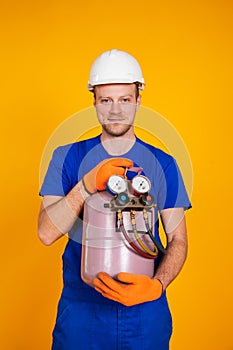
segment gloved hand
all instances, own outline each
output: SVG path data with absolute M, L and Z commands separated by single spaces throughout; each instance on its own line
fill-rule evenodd
M 111 158 L 101 162 L 88 173 L 83 177 L 84 186 L 89 193 L 94 193 L 98 190 L 102 191 L 106 189 L 106 185 L 108 180 L 110 176 L 115 174 L 120 175 L 124 175 L 125 173 L 125 168 L 130 168 L 133 166 L 133 162 L 131 160 L 124 158 Z
M 157 279 L 152 279 L 145 275 L 134 274 L 123 272 L 119 273 L 117 276 L 118 281 L 115 280 L 106 273 L 101 271 L 98 275 L 98 278 L 93 279 L 93 284 L 96 290 L 102 294 L 105 298 L 111 299 L 127 306 L 131 306 L 133 305 L 158 299 L 162 295 L 163 289 L 162 283 Z

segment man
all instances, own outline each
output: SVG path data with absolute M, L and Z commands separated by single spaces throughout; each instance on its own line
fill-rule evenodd
M 91 70 L 88 89 L 94 93 L 94 104 L 99 122 L 102 127 L 102 132 L 99 136 L 56 149 L 40 192 L 43 199 L 39 216 L 39 236 L 42 242 L 48 246 L 68 232 L 69 239 L 63 257 L 63 268 L 64 286 L 58 308 L 57 319 L 53 334 L 53 350 L 102 349 L 145 349 L 168 350 L 172 328 L 172 321 L 166 297 L 166 288 L 180 272 L 185 261 L 187 253 L 187 238 L 184 212 L 190 205 L 179 170 L 174 159 L 162 151 L 143 142 L 135 136 L 133 122 L 141 101 L 139 90 L 144 88 L 144 81 L 139 64 L 132 56 L 122 51 L 113 50 L 102 53 L 95 61 Z M 113 174 L 124 175 L 126 170 L 139 165 L 152 184 L 151 192 L 157 205 L 155 212 L 155 236 L 159 241 L 158 222 L 159 211 L 167 238 L 166 254 L 159 253 L 158 258 L 154 260 L 154 276 L 151 278 L 144 275 L 120 272 L 115 280 L 102 270 L 93 280 L 90 287 L 83 281 L 80 275 L 82 228 L 82 218 L 84 203 L 94 193 L 105 190 L 108 179 Z

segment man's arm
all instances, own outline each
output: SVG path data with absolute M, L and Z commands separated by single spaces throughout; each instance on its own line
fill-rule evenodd
M 70 230 L 76 220 L 82 209 L 84 204 L 85 199 L 88 197 L 88 193 L 85 190 L 81 180 L 67 195 L 63 197 L 57 196 L 44 196 L 41 205 L 38 222 L 38 234 L 41 241 L 46 245 L 50 245 L 60 238 Z
M 76 184 L 70 192 L 65 197 L 55 196 L 44 196 L 43 199 L 39 215 L 38 231 L 39 237 L 45 245 L 50 245 L 70 230 L 83 208 L 85 199 L 91 194 L 93 194 L 98 190 L 104 190 L 109 177 L 114 174 L 124 175 L 126 166 L 128 168 L 133 167 L 133 162 L 131 160 L 122 158 L 111 158 L 101 162 L 88 173 L 84 176 L 82 180 Z
M 188 243 L 185 217 L 183 208 L 174 208 L 170 209 L 166 209 L 161 211 L 161 217 L 164 229 L 167 236 L 167 248 L 166 253 L 163 257 L 154 277 L 155 279 L 159 279 L 162 283 L 164 290 L 174 280 L 181 270 L 183 266 L 187 256 L 188 247 Z

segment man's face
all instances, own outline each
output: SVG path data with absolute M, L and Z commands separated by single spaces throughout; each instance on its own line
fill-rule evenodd
M 136 98 L 136 84 L 107 84 L 105 85 L 100 85 L 95 87 L 95 96 L 94 105 L 95 105 L 99 122 L 102 126 L 103 129 L 108 135 L 117 137 L 124 135 L 132 130 L 136 112 L 140 104 L 140 95 Z

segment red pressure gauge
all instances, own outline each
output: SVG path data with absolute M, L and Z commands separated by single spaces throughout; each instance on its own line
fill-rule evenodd
M 150 180 L 146 177 L 142 175 L 136 175 L 132 180 L 132 187 L 135 192 L 139 194 L 149 193 L 151 186 Z

